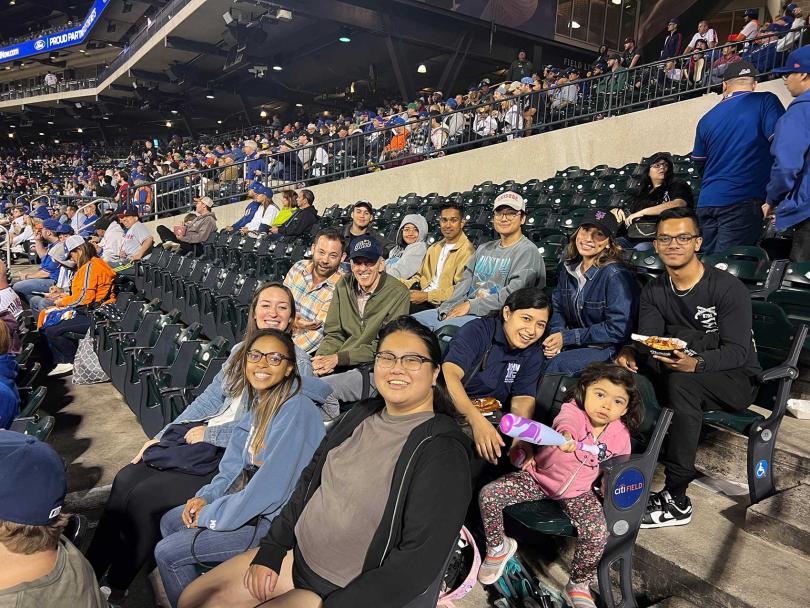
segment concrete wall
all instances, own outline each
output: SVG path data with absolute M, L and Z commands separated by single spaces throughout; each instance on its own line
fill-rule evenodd
M 545 179 L 554 175 L 556 171 L 572 165 L 589 168 L 601 164 L 620 166 L 662 150 L 678 154 L 687 154 L 692 150 L 696 125 L 700 117 L 720 101 L 720 95 L 710 94 L 701 97 L 590 123 L 567 128 L 435 159 L 311 187 L 319 211 L 336 203 L 346 206 L 364 198 L 377 206 L 396 201 L 398 196 L 411 192 L 423 195 L 434 192 L 445 195 L 455 191 L 469 190 L 472 186 L 488 180 L 497 183 L 511 179 L 523 182 L 533 178 Z M 219 225 L 224 227 L 242 216 L 245 204 L 238 203 L 215 208 Z M 757 91 L 773 91 L 786 106 L 792 99 L 780 79 L 759 85 Z M 162 223 L 170 226 L 178 222 L 174 217 L 148 224 Z

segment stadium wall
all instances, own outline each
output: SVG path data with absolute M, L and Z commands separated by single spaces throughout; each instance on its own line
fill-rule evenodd
M 663 150 L 678 154 L 687 154 L 692 150 L 696 125 L 700 118 L 720 100 L 720 94 L 709 94 L 697 98 L 607 119 L 413 164 L 310 187 L 316 197 L 316 207 L 320 211 L 335 203 L 346 206 L 364 198 L 377 206 L 396 201 L 398 196 L 410 192 L 422 195 L 434 192 L 444 195 L 456 191 L 468 190 L 474 185 L 488 180 L 497 183 L 511 179 L 521 182 L 534 178 L 545 179 L 554 175 L 557 171 L 573 165 L 588 168 L 601 164 L 617 167 Z M 235 203 L 214 208 L 220 227 L 231 224 L 244 214 L 244 203 Z M 781 79 L 760 84 L 756 90 L 774 92 L 786 106 L 792 100 Z M 160 223 L 171 226 L 179 221 L 176 216 L 148 223 L 153 228 Z

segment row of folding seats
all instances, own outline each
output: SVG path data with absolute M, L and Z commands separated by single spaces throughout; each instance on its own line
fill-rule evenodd
M 54 427 L 55 420 L 53 416 L 40 414 L 39 410 L 44 401 L 47 394 L 47 387 L 40 385 L 41 363 L 30 358 L 34 348 L 34 320 L 30 311 L 26 310 L 22 314 L 19 320 L 19 326 L 22 339 L 22 348 L 16 359 L 18 366 L 16 385 L 20 400 L 20 412 L 12 422 L 10 429 L 25 434 L 32 435 L 43 441 L 47 440 Z

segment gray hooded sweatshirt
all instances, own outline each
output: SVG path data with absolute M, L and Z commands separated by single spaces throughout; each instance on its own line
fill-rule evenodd
M 428 225 L 426 219 L 418 214 L 409 214 L 402 219 L 396 237 L 396 244 L 385 263 L 385 269 L 388 274 L 399 279 L 409 279 L 419 272 L 427 251 L 426 239 L 428 232 Z M 403 227 L 408 224 L 413 224 L 419 231 L 417 242 L 406 246 L 402 236 Z

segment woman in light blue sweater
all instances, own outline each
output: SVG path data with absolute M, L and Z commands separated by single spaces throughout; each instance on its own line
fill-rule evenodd
M 257 331 L 251 340 L 245 342 L 238 359 L 228 370 L 225 380 L 226 391 L 233 399 L 245 395 L 249 410 L 235 426 L 216 476 L 184 504 L 166 513 L 161 520 L 161 531 L 164 537 L 155 550 L 155 557 L 168 598 L 174 608 L 183 589 L 197 577 L 199 563 L 217 564 L 258 545 L 273 519 L 289 499 L 302 470 L 311 459 L 325 432 L 318 409 L 310 398 L 311 388 L 302 382 L 295 365 L 294 344 L 287 334 L 272 329 Z

